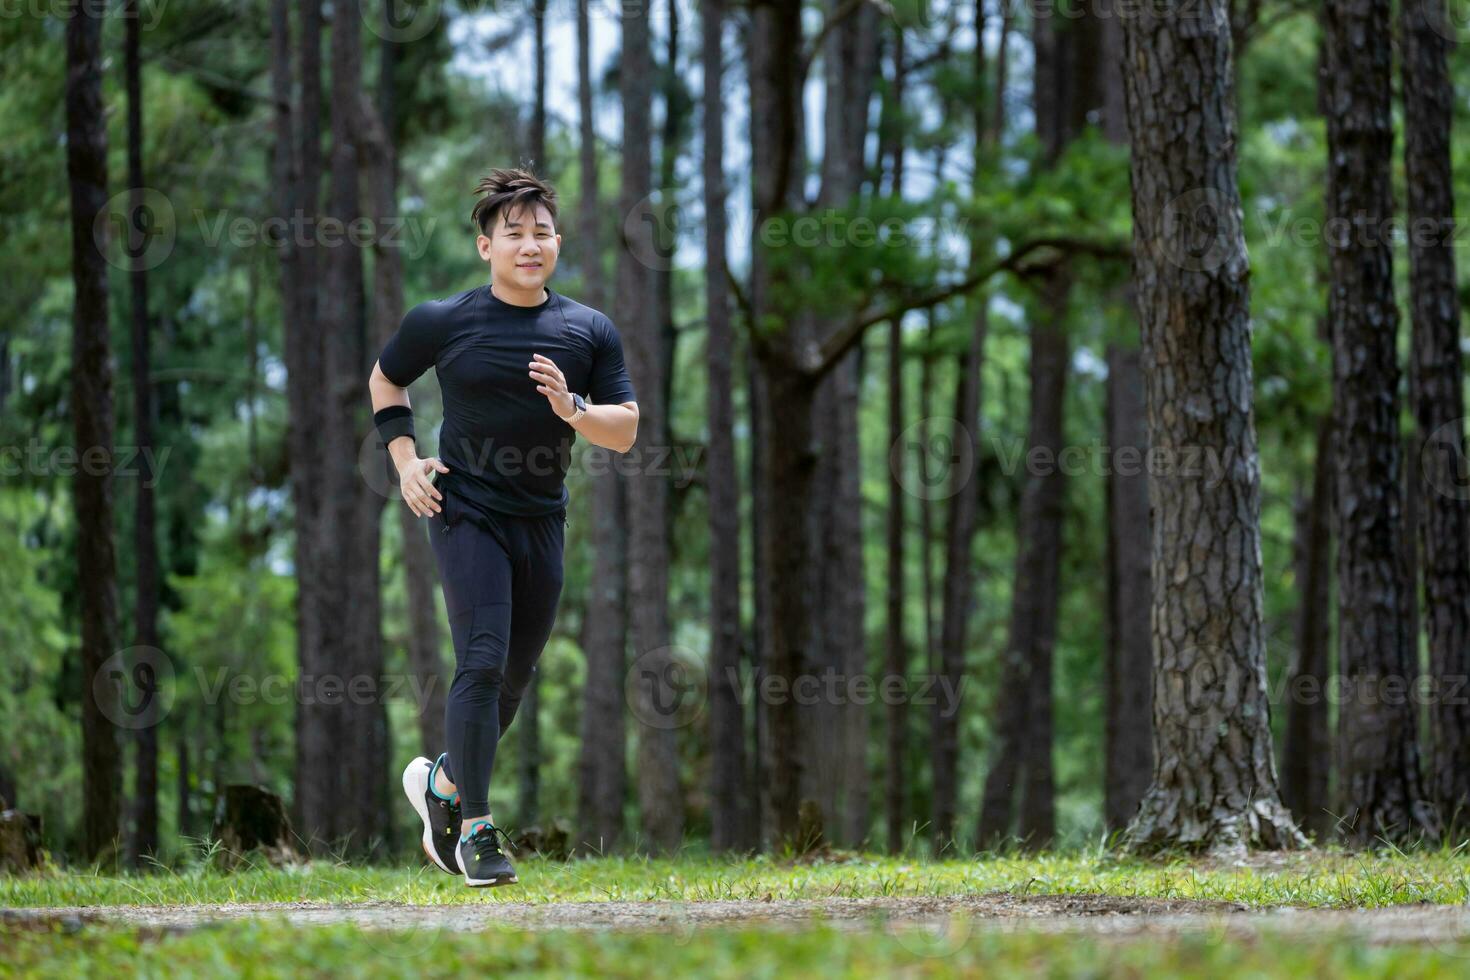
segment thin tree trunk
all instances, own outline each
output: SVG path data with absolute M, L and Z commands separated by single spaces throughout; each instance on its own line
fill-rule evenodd
M 1141 328 L 1150 451 L 1171 463 L 1149 469 L 1152 522 L 1154 767 L 1152 782 L 1129 829 L 1129 844 L 1138 851 L 1171 848 L 1240 851 L 1248 846 L 1297 847 L 1305 842 L 1278 796 L 1266 694 L 1258 454 L 1252 408 L 1248 267 L 1237 182 L 1231 51 L 1222 0 L 1208 0 L 1205 11 L 1187 21 L 1145 8 L 1124 20 L 1126 101 L 1129 122 L 1134 223 L 1134 277 Z M 1182 465 L 1183 454 L 1202 452 L 1221 462 L 1219 471 Z M 1181 195 L 1194 195 L 1212 206 L 1180 209 Z
M 670 682 L 672 659 L 668 618 L 668 569 L 667 482 L 655 468 L 642 468 L 628 476 L 629 578 L 629 616 L 635 649 L 636 716 L 638 720 L 638 791 L 642 830 L 652 850 L 670 851 L 679 845 L 683 832 L 683 805 L 676 734 L 669 708 L 679 702 Z M 639 394 L 640 430 L 655 433 L 665 432 L 663 335 L 652 299 L 654 280 L 642 257 L 651 254 L 651 229 L 647 222 L 628 221 L 624 225 L 624 243 L 618 254 L 618 316 L 629 370 Z M 620 213 L 628 216 L 648 203 L 651 173 L 652 64 L 648 18 L 640 11 L 622 17 L 623 159 Z
M 1064 322 L 1067 283 L 1054 282 L 1043 287 L 1052 303 L 1032 324 L 1030 426 L 1027 442 L 1028 454 L 1040 452 L 1043 465 L 1025 475 L 1017 527 L 1017 544 L 1011 627 L 1002 682 L 997 694 L 994 761 L 984 783 L 978 838 L 982 848 L 994 848 L 1010 836 L 1019 795 L 1018 837 L 1026 848 L 1046 847 L 1056 833 L 1052 808 L 1051 725 L 1052 662 L 1055 640 L 1065 474 L 1054 463 L 1062 447 L 1062 419 L 1069 351 Z
M 105 210 L 108 196 L 106 122 L 102 97 L 101 46 L 103 3 L 77 8 L 66 21 L 66 82 L 67 162 L 70 197 L 74 299 L 72 333 L 70 407 L 75 445 L 91 459 L 103 458 L 105 465 L 79 466 L 73 480 L 73 502 L 76 524 L 80 633 L 84 853 L 88 859 L 109 865 L 116 856 L 122 783 L 119 739 L 110 715 L 116 711 L 116 689 L 106 678 L 96 684 L 100 667 L 118 648 L 116 565 L 113 524 L 112 465 L 114 427 L 107 262 L 94 237 L 94 218 Z
M 399 152 L 398 147 L 400 93 L 395 83 L 401 43 L 387 38 L 380 40 L 376 105 L 364 102 L 364 183 L 368 190 L 368 213 L 380 231 L 375 238 L 370 335 L 379 350 L 400 324 L 405 312 L 403 256 L 390 236 L 383 234 L 398 213 Z M 405 643 L 409 669 L 417 683 L 415 710 L 422 751 L 433 759 L 445 749 L 444 718 L 447 690 L 436 590 L 438 572 L 423 520 L 390 496 L 388 504 L 397 514 L 402 542 L 400 558 L 405 582 L 408 624 Z M 392 465 L 384 465 L 392 487 Z M 399 0 L 383 0 L 391 9 Z M 397 22 L 396 14 L 390 9 L 390 22 Z
M 319 449 L 326 470 L 317 492 L 325 496 L 323 517 L 329 520 L 326 602 L 330 627 L 324 635 L 325 672 L 344 677 L 344 683 L 382 683 L 382 647 L 379 579 L 380 521 L 384 498 L 368 489 L 358 471 L 360 433 L 370 430 L 367 376 L 371 366 L 362 249 L 357 244 L 342 244 L 328 252 L 323 266 L 320 327 L 325 339 L 325 417 Z M 328 752 L 313 759 L 304 775 L 308 780 L 332 783 L 338 792 L 329 800 L 313 799 L 320 809 L 305 811 L 307 828 L 328 828 L 328 837 L 361 854 L 379 848 L 387 830 L 387 725 L 384 699 L 346 696 L 335 703 L 317 706 L 310 714 L 333 738 Z M 331 109 L 332 125 L 330 216 L 348 227 L 364 214 L 360 191 L 365 121 L 361 108 L 362 76 L 358 0 L 335 7 L 332 37 Z
M 710 721 L 712 846 L 716 851 L 750 848 L 748 805 L 751 795 L 745 781 L 745 733 L 739 681 L 741 637 L 740 604 L 741 595 L 739 489 L 733 432 L 734 421 L 732 369 L 734 350 L 725 270 L 726 246 L 722 71 L 723 0 L 703 0 L 701 7 L 703 91 L 702 115 L 703 149 L 702 165 L 706 223 L 705 293 L 707 313 L 706 368 L 708 375 L 707 409 L 709 433 L 706 465 L 711 556 L 710 613 Z
M 895 318 L 889 325 L 888 404 L 888 444 L 890 448 L 886 534 L 887 569 L 886 652 L 885 675 L 907 679 L 908 659 L 903 627 L 904 595 L 904 492 L 901 475 L 905 454 L 901 445 L 903 426 L 903 364 L 901 319 Z M 902 850 L 907 817 L 906 799 L 910 774 L 907 762 L 907 702 L 905 698 L 894 698 L 888 704 L 885 755 L 885 808 L 888 850 L 895 854 Z
M 1343 830 L 1350 840 L 1363 844 L 1379 839 L 1402 840 L 1437 831 L 1435 816 L 1421 779 L 1415 709 L 1407 695 L 1394 693 L 1395 684 L 1405 690 L 1415 674 L 1402 569 L 1401 458 L 1396 343 L 1398 312 L 1394 301 L 1391 244 L 1380 232 L 1393 217 L 1391 170 L 1393 138 L 1390 93 L 1391 38 L 1388 0 L 1333 0 L 1325 9 L 1328 216 L 1351 228 L 1346 234 L 1329 236 L 1330 279 L 1329 312 L 1333 341 L 1339 622 L 1339 669 L 1345 681 L 1339 717 L 1342 750 Z
M 787 693 L 808 668 L 833 665 L 834 642 L 829 634 L 820 650 L 813 649 L 813 624 L 832 622 L 814 609 L 813 543 L 816 514 L 815 474 L 820 460 L 819 437 L 825 436 L 838 453 L 848 452 L 856 429 L 846 415 L 853 410 L 856 346 L 816 365 L 807 361 L 808 341 L 819 340 L 833 327 L 829 317 L 782 309 L 780 278 L 790 273 L 772 266 L 758 227 L 753 227 L 750 302 L 753 326 L 773 316 L 784 323 L 779 331 L 754 330 L 752 340 L 760 371 L 761 427 L 770 436 L 762 440 L 760 470 L 765 486 L 756 493 L 781 504 L 763 514 L 759 547 L 769 631 L 765 670 L 770 682 Z M 765 218 L 785 209 L 804 208 L 798 177 L 803 167 L 799 70 L 803 62 L 800 11 L 795 5 L 754 2 L 749 36 L 751 95 L 752 196 L 756 214 Z M 763 706 L 762 724 L 767 757 L 762 763 L 775 839 L 799 845 L 798 811 L 803 791 L 809 788 L 827 798 L 839 791 L 854 801 L 845 810 L 859 817 L 866 808 L 865 770 L 855 741 L 867 717 L 862 710 L 843 711 L 841 776 L 813 769 L 835 753 L 832 746 L 814 748 L 802 739 L 818 712 L 806 712 L 789 693 Z M 827 114 L 820 207 L 840 207 L 859 186 L 876 37 L 875 9 L 861 5 L 831 31 L 825 43 L 828 105 L 842 108 Z M 862 617 L 847 613 L 844 625 L 858 638 L 845 645 L 844 665 L 860 662 Z M 824 381 L 831 382 L 837 423 L 824 416 L 819 427 L 813 411 Z M 857 577 L 837 592 L 843 610 L 857 609 L 863 601 Z M 848 534 L 844 548 L 857 547 L 857 534 Z M 849 785 L 832 787 L 834 777 Z
M 954 842 L 958 792 L 959 734 L 968 627 L 977 575 L 973 558 L 973 541 L 977 523 L 978 485 L 970 486 L 971 472 L 952 467 L 948 476 L 945 575 L 940 630 L 940 675 L 956 696 L 952 704 L 937 703 L 933 717 L 932 747 L 934 844 L 937 854 L 950 849 Z M 953 412 L 955 437 L 968 440 L 972 465 L 978 457 L 978 439 L 981 423 L 981 376 L 988 325 L 988 292 L 982 290 L 974 302 L 970 337 L 956 383 Z M 973 122 L 975 138 L 973 189 L 977 192 L 993 167 L 988 160 L 1004 124 L 1004 95 L 1007 59 L 1004 44 L 1012 9 L 1009 4 L 1002 4 L 1002 42 L 996 54 L 993 115 L 987 118 L 985 101 L 977 99 Z M 971 268 L 978 268 L 987 253 L 989 242 L 978 235 L 971 238 Z M 982 38 L 978 36 L 973 54 L 976 79 L 984 78 L 986 66 Z
M 1045 307 L 1032 329 L 1029 451 L 1046 449 L 1047 471 L 1026 475 L 1020 511 L 1011 633 L 1003 675 L 1021 686 L 1000 688 L 996 714 L 997 745 L 983 791 L 979 833 L 981 847 L 993 847 L 1006 838 L 1010 828 L 1016 783 L 1020 788 L 1018 832 L 1025 847 L 1046 847 L 1055 835 L 1052 703 L 1052 681 L 1059 581 L 1062 505 L 1066 477 L 1054 461 L 1061 448 L 1068 350 L 1065 321 L 1072 275 L 1065 258 L 1039 279 Z M 1033 4 L 1034 96 L 1036 129 L 1045 149 L 1044 167 L 1051 167 L 1078 130 L 1075 107 L 1086 103 L 1077 83 L 1077 66 L 1087 47 L 1078 41 L 1096 37 L 1082 30 L 1084 21 L 1059 31 L 1053 12 Z
M 327 585 L 323 572 L 322 477 L 319 442 L 323 424 L 323 334 L 316 322 L 316 280 L 320 258 L 309 240 L 298 242 L 287 234 L 275 243 L 280 263 L 288 406 L 287 435 L 295 537 L 297 659 L 301 674 L 319 676 L 326 661 L 322 647 L 329 618 L 322 599 Z M 300 77 L 299 103 L 293 107 L 290 18 L 288 0 L 272 0 L 272 96 L 275 108 L 273 173 L 278 214 L 286 221 L 316 220 L 321 172 L 321 0 L 305 0 L 298 7 L 301 39 L 296 70 Z M 321 717 L 320 705 L 297 704 L 293 824 L 309 845 L 318 843 L 332 832 L 321 817 L 332 808 L 336 788 L 328 775 L 334 736 Z
M 1462 830 L 1470 820 L 1470 703 L 1465 682 L 1470 673 L 1470 507 L 1467 503 L 1460 317 L 1454 246 L 1455 211 L 1451 165 L 1451 133 L 1454 93 L 1447 65 L 1446 5 L 1444 0 L 1401 0 L 1407 210 L 1411 234 L 1409 246 L 1412 323 L 1411 390 L 1418 430 L 1412 466 L 1422 466 L 1421 523 L 1430 672 L 1438 688 L 1429 713 L 1433 752 L 1429 788 L 1446 823 Z
M 1152 769 L 1150 609 L 1152 590 L 1150 575 L 1150 524 L 1147 475 L 1140 466 L 1147 448 L 1147 426 L 1141 358 L 1138 351 L 1116 348 L 1109 351 L 1107 440 L 1115 457 L 1107 478 L 1109 516 L 1108 545 L 1109 630 L 1108 635 L 1104 816 L 1109 830 L 1125 829 L 1148 786 Z M 1101 132 L 1111 143 L 1127 145 L 1128 135 L 1122 68 L 1124 38 L 1116 0 L 1096 0 L 1098 53 L 1092 74 L 1100 94 Z M 1131 279 L 1112 292 L 1110 299 L 1128 311 L 1137 308 Z M 1126 474 L 1116 456 L 1120 449 L 1140 452 Z
M 1122 830 L 1133 817 L 1148 786 L 1152 764 L 1149 612 L 1152 592 L 1150 576 L 1148 476 L 1143 466 L 1148 450 L 1147 423 L 1142 368 L 1138 349 L 1108 348 L 1106 442 L 1111 453 L 1106 482 L 1108 539 L 1107 544 L 1108 625 L 1104 791 L 1104 817 L 1109 830 Z
M 189 745 L 191 740 L 197 737 L 197 733 L 191 730 L 186 716 L 181 712 L 174 716 L 177 729 L 176 751 L 177 761 L 176 786 L 177 808 L 177 837 L 181 844 L 187 842 L 193 835 L 192 802 L 193 794 L 191 760 Z
M 886 552 L 885 675 L 907 680 L 909 658 L 903 628 L 905 598 L 904 579 L 905 493 L 901 476 L 908 456 L 901 444 L 904 412 L 902 318 L 895 318 L 889 322 L 888 353 L 888 444 L 890 448 L 885 547 Z M 908 707 L 906 698 L 896 698 L 887 704 L 884 787 L 887 848 L 890 853 L 900 853 L 907 825 L 907 797 L 910 791 L 910 769 L 908 755 Z M 892 195 L 902 199 L 905 137 L 902 125 L 906 73 L 904 33 L 901 28 L 894 31 L 893 129 L 889 131 L 892 138 Z
M 624 679 L 627 631 L 626 610 L 627 555 L 625 481 L 618 469 L 608 464 L 589 468 L 590 523 L 594 558 L 581 640 L 587 663 L 578 766 L 578 810 L 579 848 L 600 854 L 616 847 L 622 835 L 626 787 Z M 593 120 L 593 85 L 590 67 L 590 28 L 588 0 L 578 0 L 578 57 L 579 147 L 582 194 L 579 204 L 579 233 L 584 243 L 583 279 L 589 306 L 605 309 L 597 173 L 596 136 Z M 600 462 L 611 463 L 610 454 L 589 446 L 587 453 L 602 452 Z
M 1333 459 L 1330 414 L 1319 422 L 1310 494 L 1298 496 L 1295 507 L 1295 576 L 1300 595 L 1295 627 L 1295 656 L 1288 681 L 1287 712 L 1282 752 L 1281 780 L 1282 802 L 1292 811 L 1302 829 L 1322 842 L 1333 827 L 1329 783 L 1332 746 L 1327 708 L 1330 671 L 1331 531 Z
M 131 271 L 131 320 L 133 404 L 136 451 L 144 462 L 136 482 L 134 542 L 136 567 L 135 646 L 158 648 L 159 571 L 155 513 L 155 477 L 147 460 L 151 458 L 153 413 L 149 343 L 148 283 L 146 270 L 140 262 Z M 155 723 L 137 729 L 135 790 L 130 861 L 136 868 L 158 851 L 158 729 Z M 128 183 L 131 191 L 130 212 L 136 221 L 146 208 L 143 163 L 143 131 L 138 0 L 127 0 L 125 11 L 125 81 L 128 103 Z

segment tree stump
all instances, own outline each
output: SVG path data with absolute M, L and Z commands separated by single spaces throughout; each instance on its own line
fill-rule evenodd
M 299 862 L 302 858 L 292 845 L 293 832 L 281 797 L 261 787 L 247 784 L 227 785 L 217 807 L 212 834 L 219 847 L 215 854 L 215 862 L 223 870 L 233 870 L 248 862 L 252 855 L 276 867 Z
M 22 813 L 18 810 L 9 808 L 4 799 L 0 797 L 0 874 L 15 874 L 38 868 L 46 857 L 42 844 L 42 828 L 41 819 L 38 815 Z
M 529 826 L 516 835 L 514 846 L 519 850 L 527 850 L 549 859 L 565 861 L 570 859 L 572 831 L 570 824 L 564 818 L 558 817 L 552 820 L 549 827 L 544 828 L 538 825 Z
M 800 802 L 798 813 L 798 833 L 795 842 L 795 851 L 798 857 L 805 857 L 826 854 L 830 849 L 825 837 L 824 819 L 821 806 L 816 800 L 805 799 Z

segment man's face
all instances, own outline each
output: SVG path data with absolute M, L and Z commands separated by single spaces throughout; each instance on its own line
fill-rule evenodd
M 498 216 L 489 236 L 482 234 L 476 238 L 480 256 L 490 264 L 492 281 L 514 288 L 532 290 L 540 289 L 549 279 L 554 270 L 559 252 L 561 237 L 555 230 L 550 211 L 540 203 L 513 211 L 505 209 Z

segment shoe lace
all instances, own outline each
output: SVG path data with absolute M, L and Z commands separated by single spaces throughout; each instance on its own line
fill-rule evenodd
M 501 856 L 502 852 L 499 842 L 502 838 L 508 847 L 514 851 L 514 847 L 508 835 L 498 827 L 489 823 L 482 823 L 469 838 L 477 860 L 485 860 L 493 855 Z

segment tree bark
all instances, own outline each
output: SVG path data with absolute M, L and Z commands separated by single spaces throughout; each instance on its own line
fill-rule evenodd
M 136 482 L 134 540 L 136 570 L 135 646 L 158 648 L 159 572 L 155 511 L 155 477 L 147 460 L 151 459 L 153 410 L 150 362 L 148 283 L 146 268 L 140 263 L 130 270 L 132 371 L 135 450 L 144 462 Z M 136 223 L 145 209 L 140 34 L 137 0 L 127 0 L 125 11 L 125 84 L 127 95 L 129 213 Z M 130 862 L 137 868 L 158 851 L 158 725 L 152 723 L 136 730 L 136 765 Z
M 1412 325 L 1411 388 L 1418 431 L 1410 466 L 1422 467 L 1420 520 L 1430 673 L 1438 689 L 1430 710 L 1432 757 L 1429 789 L 1447 823 L 1462 830 L 1470 820 L 1470 714 L 1465 683 L 1470 673 L 1470 507 L 1467 503 L 1460 317 L 1454 248 L 1455 209 L 1451 165 L 1451 134 L 1454 92 L 1447 65 L 1445 0 L 1404 0 L 1400 3 L 1405 132 L 1405 151 Z
M 405 313 L 403 256 L 391 237 L 382 233 L 398 215 L 400 94 L 394 81 L 402 43 L 389 38 L 380 39 L 376 105 L 363 102 L 363 174 L 368 193 L 367 215 L 374 220 L 380 233 L 374 237 L 371 334 L 375 348 L 380 350 L 400 324 Z M 397 513 L 401 538 L 401 561 L 405 583 L 408 625 L 405 643 L 408 665 L 421 693 L 414 707 L 423 753 L 434 759 L 445 749 L 445 708 L 448 684 L 442 653 L 442 636 L 435 585 L 439 576 L 424 522 L 390 494 L 387 505 Z M 390 8 L 398 0 L 383 0 Z M 390 13 L 390 23 L 399 22 Z
M 116 689 L 106 678 L 96 684 L 99 669 L 118 649 L 116 562 L 113 525 L 112 470 L 114 427 L 107 261 L 94 232 L 94 220 L 105 211 L 108 197 L 106 119 L 102 97 L 101 46 L 103 3 L 77 8 L 66 21 L 66 81 L 67 161 L 70 201 L 74 298 L 72 329 L 70 404 L 75 446 L 95 462 L 99 456 L 104 464 L 78 467 L 73 480 L 81 627 L 83 818 L 84 853 L 88 859 L 108 864 L 116 857 L 121 793 L 121 758 L 117 730 L 108 713 L 115 710 Z
M 626 787 L 624 677 L 625 673 L 627 546 L 625 480 L 612 465 L 589 467 L 590 523 L 594 554 L 581 641 L 587 664 L 578 765 L 578 829 L 580 849 L 601 854 L 617 847 L 622 835 Z M 578 0 L 578 58 L 579 148 L 582 196 L 579 205 L 579 233 L 585 244 L 583 278 L 589 306 L 605 309 L 601 255 L 600 212 L 597 176 L 596 136 L 593 120 L 593 84 L 590 67 L 590 28 L 588 0 Z M 611 454 L 588 446 L 587 453 L 600 453 L 599 463 L 611 464 Z
M 1302 829 L 1322 842 L 1333 828 L 1329 783 L 1332 748 L 1327 707 L 1330 676 L 1331 527 L 1333 462 L 1331 416 L 1319 422 L 1310 494 L 1298 495 L 1295 506 L 1295 578 L 1300 596 L 1295 625 L 1295 654 L 1288 682 L 1285 732 L 1281 756 L 1282 802 L 1292 811 Z
M 193 834 L 192 803 L 193 792 L 191 762 L 189 743 L 194 734 L 189 728 L 186 716 L 181 712 L 175 715 L 175 722 L 177 726 L 176 741 L 177 769 L 176 776 L 177 816 L 177 836 L 181 844 L 187 844 Z
M 755 213 L 750 297 L 754 351 L 760 370 L 761 428 L 768 436 L 759 447 L 765 499 L 781 502 L 762 523 L 760 552 L 769 636 L 765 672 L 784 693 L 764 708 L 763 731 L 768 758 L 763 762 L 774 838 L 792 845 L 800 840 L 799 810 L 803 791 L 811 790 L 829 799 L 839 792 L 857 800 L 843 809 L 860 818 L 867 804 L 855 736 L 867 718 L 858 705 L 844 705 L 842 744 L 848 747 L 835 773 L 811 771 L 819 762 L 801 740 L 817 712 L 803 712 L 790 691 L 805 670 L 834 666 L 838 651 L 830 637 L 820 651 L 813 648 L 813 623 L 830 621 L 814 614 L 813 542 L 822 539 L 814 509 L 814 476 L 819 461 L 818 438 L 823 433 L 812 413 L 824 380 L 832 384 L 838 420 L 822 419 L 833 427 L 827 439 L 835 447 L 850 446 L 855 430 L 845 415 L 852 410 L 855 358 L 844 356 L 814 366 L 809 351 L 833 325 L 824 317 L 786 308 L 780 278 L 788 273 L 772 267 L 760 229 L 774 215 L 806 206 L 800 191 L 802 130 L 799 75 L 804 59 L 799 9 L 793 4 L 753 3 L 750 36 L 752 190 Z M 842 207 L 859 184 L 876 35 L 875 11 L 862 4 L 829 33 L 826 43 L 828 105 L 842 108 L 827 113 L 820 206 Z M 840 591 L 842 609 L 860 606 L 860 586 L 853 581 Z M 847 644 L 839 670 L 850 670 L 862 647 L 860 641 Z M 857 544 L 849 534 L 845 548 Z
M 904 508 L 905 492 L 900 478 L 906 455 L 901 445 L 903 426 L 903 349 L 901 320 L 897 318 L 889 322 L 888 409 L 888 442 L 890 457 L 886 522 L 886 651 L 885 676 L 908 679 L 908 656 L 903 625 L 904 603 Z M 905 698 L 895 698 L 887 704 L 887 724 L 885 754 L 885 809 L 888 852 L 902 852 L 907 816 L 910 769 L 907 756 L 908 705 Z
M 309 240 L 287 234 L 275 241 L 280 267 L 285 359 L 287 371 L 287 439 L 295 534 L 293 552 L 297 590 L 295 603 L 297 658 L 301 674 L 319 675 L 327 617 L 323 597 L 328 584 L 324 578 L 321 511 L 324 468 L 318 451 L 324 418 L 321 391 L 324 385 L 323 334 L 316 322 L 316 280 L 320 258 Z M 321 0 L 306 0 L 298 6 L 301 38 L 296 69 L 300 79 L 299 102 L 292 103 L 293 82 L 290 5 L 286 0 L 271 0 L 272 98 L 275 106 L 273 171 L 277 211 L 284 222 L 316 220 L 321 172 Z M 319 815 L 329 810 L 334 788 L 319 779 L 331 752 L 332 732 L 319 721 L 319 706 L 297 703 L 294 796 L 295 826 L 309 841 L 316 833 L 330 834 L 330 827 L 316 825 Z
M 319 542 L 330 557 L 318 566 L 327 577 L 320 598 L 325 617 L 320 660 L 302 673 L 342 677 L 345 692 L 354 684 L 374 684 L 375 696 L 303 697 L 302 721 L 316 729 L 315 751 L 305 759 L 300 777 L 313 787 L 303 810 L 305 840 L 334 841 L 358 854 L 380 847 L 387 831 L 387 719 L 382 696 L 382 647 L 379 574 L 381 496 L 371 491 L 359 475 L 360 448 L 371 431 L 367 379 L 371 365 L 362 248 L 352 242 L 328 250 L 321 270 L 318 324 L 324 339 L 324 416 L 317 449 L 323 464 L 322 482 L 312 490 L 321 496 Z M 366 123 L 359 103 L 362 80 L 358 0 L 333 8 L 331 95 L 332 138 L 329 216 L 347 227 L 364 214 L 359 185 Z M 378 465 L 389 466 L 385 455 L 377 454 Z
M 888 340 L 888 404 L 887 409 L 889 457 L 885 531 L 886 570 L 885 649 L 885 676 L 908 680 L 909 658 L 903 624 L 905 601 L 904 576 L 905 493 L 901 477 L 909 455 L 901 444 L 904 424 L 903 345 L 902 317 L 889 321 Z M 901 853 L 908 820 L 911 769 L 908 756 L 908 706 L 906 698 L 895 699 L 887 704 L 884 784 L 887 848 L 890 853 Z M 893 37 L 894 77 L 892 87 L 894 121 L 887 133 L 892 140 L 892 195 L 901 201 L 903 192 L 904 142 L 907 135 L 901 130 L 906 76 L 905 39 L 902 27 L 896 28 Z M 918 462 L 923 460 L 925 446 L 921 446 Z
M 1065 324 L 1072 274 L 1064 258 L 1038 279 L 1044 307 L 1032 329 L 1029 452 L 1045 451 L 1045 471 L 1026 474 L 1020 510 L 1011 633 L 1004 671 L 1019 687 L 1002 686 L 997 696 L 997 745 L 983 791 L 979 833 L 981 847 L 994 847 L 1010 833 L 1014 793 L 1019 783 L 1018 836 L 1026 848 L 1046 847 L 1055 835 L 1052 701 L 1053 671 L 1065 475 L 1055 462 L 1062 447 L 1062 411 L 1065 399 L 1068 347 Z M 1059 25 L 1053 12 L 1034 3 L 1033 22 L 1035 125 L 1044 149 L 1043 167 L 1051 168 L 1080 128 L 1078 110 L 1091 90 L 1079 91 L 1080 66 L 1094 37 L 1085 18 L 1067 26 Z
M 1132 818 L 1148 786 L 1152 765 L 1149 613 L 1152 591 L 1150 575 L 1148 474 L 1140 464 L 1147 459 L 1148 434 L 1140 354 L 1137 349 L 1108 348 L 1106 426 L 1110 460 L 1106 479 L 1108 537 L 1107 546 L 1108 615 L 1104 795 L 1104 814 L 1108 830 L 1123 830 Z
M 722 35 L 724 24 L 724 0 L 702 0 L 701 11 L 703 91 L 702 114 L 703 148 L 702 166 L 706 222 L 705 294 L 707 314 L 706 347 L 708 440 L 706 465 L 710 530 L 710 719 L 712 847 L 717 851 L 750 848 L 749 789 L 746 781 L 744 716 L 740 699 L 741 595 L 739 488 L 735 451 L 732 367 L 735 355 L 726 278 L 726 193 L 724 175 Z
M 1391 37 L 1388 0 L 1336 0 L 1325 7 L 1326 96 L 1329 228 L 1343 227 L 1328 236 L 1330 265 L 1329 316 L 1333 339 L 1339 627 L 1339 668 L 1345 682 L 1340 712 L 1344 834 L 1352 841 L 1402 840 L 1437 831 L 1435 816 L 1421 778 L 1414 706 L 1405 692 L 1415 672 L 1402 569 L 1403 531 L 1396 338 L 1398 314 L 1394 299 L 1391 244 L 1381 232 L 1394 215 L 1391 181 L 1393 139 L 1390 94 Z
M 1266 693 L 1259 513 L 1259 464 L 1252 405 L 1248 268 L 1237 183 L 1230 38 L 1221 0 L 1209 0 L 1200 16 L 1186 20 L 1144 8 L 1125 20 L 1125 88 L 1130 135 L 1134 239 L 1134 277 L 1140 322 L 1151 452 L 1170 462 L 1149 469 L 1152 523 L 1154 768 L 1152 782 L 1127 833 L 1135 850 L 1170 848 L 1239 851 L 1250 845 L 1292 848 L 1306 843 L 1278 797 Z M 1191 464 L 1186 453 L 1219 461 L 1216 473 Z
M 1017 547 L 1010 637 L 995 711 L 997 746 L 984 784 L 978 838 L 982 848 L 994 848 L 1011 836 L 1013 824 L 1023 846 L 1034 849 L 1048 846 L 1055 834 L 1052 760 L 1052 664 L 1055 645 L 1065 476 L 1056 461 L 1063 443 L 1062 419 L 1069 354 L 1065 324 L 1066 282 L 1054 281 L 1044 286 L 1049 307 L 1032 322 L 1028 454 L 1038 454 L 1039 466 L 1025 474 L 1017 526 Z
M 977 575 L 973 558 L 973 541 L 977 525 L 978 483 L 971 484 L 971 472 L 952 468 L 948 476 L 944 581 L 940 631 L 939 675 L 957 695 L 953 705 L 936 704 L 932 722 L 933 833 L 936 854 L 953 847 L 958 794 L 959 732 L 969 622 Z M 956 383 L 953 412 L 955 438 L 968 440 L 972 464 L 978 457 L 981 416 L 981 376 L 988 330 L 988 292 L 982 290 L 973 303 L 971 333 Z M 1004 123 L 1004 94 L 1007 62 L 1004 41 L 1011 14 L 1010 5 L 1002 5 L 1002 39 L 994 66 L 995 79 L 990 106 L 982 98 L 976 101 L 973 119 L 975 139 L 973 188 L 977 193 L 992 168 L 989 159 Z M 971 268 L 976 271 L 984 262 L 991 243 L 978 234 L 971 239 Z M 973 54 L 976 80 L 985 78 L 986 64 L 982 37 L 978 36 Z
M 652 849 L 671 852 L 682 840 L 684 815 L 677 742 L 668 707 L 677 704 L 680 696 L 672 685 L 673 654 L 668 619 L 668 566 L 667 481 L 652 468 L 641 467 L 628 476 L 629 582 L 629 616 L 636 657 L 633 665 L 638 725 L 638 787 L 641 827 Z M 665 431 L 663 334 L 651 299 L 655 280 L 644 259 L 653 252 L 652 231 L 647 221 L 626 220 L 618 260 L 618 323 L 622 332 L 628 369 L 637 387 L 641 432 L 656 434 Z M 630 216 L 647 207 L 651 176 L 652 63 L 648 19 L 641 11 L 622 16 L 623 173 L 619 213 Z M 649 453 L 649 443 L 643 442 L 640 453 Z

